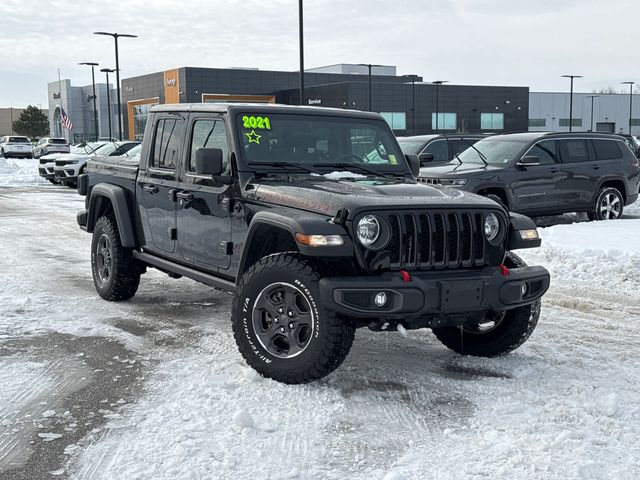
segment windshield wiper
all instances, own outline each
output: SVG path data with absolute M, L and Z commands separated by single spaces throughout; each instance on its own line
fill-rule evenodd
M 486 166 L 490 165 L 488 164 L 486 156 L 476 148 L 474 144 L 463 138 L 460 138 L 460 140 L 468 145 L 477 152 L 480 158 Z M 459 162 L 462 164 L 462 163 L 458 157 Z
M 357 164 L 342 162 L 337 162 L 333 163 L 317 163 L 312 165 L 317 168 L 320 167 L 338 168 L 344 171 L 358 170 L 374 176 L 381 176 L 382 174 L 373 170 Z
M 272 162 L 248 162 L 248 166 L 267 166 L 283 168 L 297 168 L 300 170 L 310 173 L 315 173 L 314 171 L 295 163 L 283 161 L 276 161 Z

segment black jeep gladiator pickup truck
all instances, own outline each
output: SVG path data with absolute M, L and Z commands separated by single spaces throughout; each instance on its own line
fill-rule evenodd
M 519 347 L 534 330 L 540 313 L 540 299 L 549 286 L 549 273 L 542 267 L 526 265 L 510 250 L 540 246 L 535 224 L 526 216 L 510 213 L 490 199 L 457 190 L 418 183 L 419 162 L 416 156 L 404 156 L 388 124 L 377 114 L 325 108 L 237 104 L 194 104 L 153 106 L 149 114 L 139 163 L 126 159 L 96 157 L 88 162 L 87 173 L 79 178 L 79 193 L 86 196 L 86 210 L 77 214 L 80 227 L 92 233 L 91 260 L 94 282 L 99 295 L 110 302 L 134 297 L 142 274 L 151 266 L 176 278 L 184 276 L 234 294 L 231 323 L 238 347 L 248 364 L 265 376 L 288 384 L 317 380 L 335 370 L 348 355 L 357 327 L 380 331 L 431 327 L 439 341 L 460 354 L 498 356 Z

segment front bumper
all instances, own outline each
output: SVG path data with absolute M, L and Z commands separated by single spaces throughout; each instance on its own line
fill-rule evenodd
M 73 181 L 76 180 L 78 175 L 75 168 L 75 164 L 70 164 L 63 167 L 56 166 L 54 170 L 56 180 L 63 182 Z
M 394 321 L 408 321 L 422 319 L 442 319 L 450 316 L 462 318 L 474 313 L 498 312 L 533 303 L 542 297 L 549 287 L 550 277 L 546 269 L 537 265 L 510 269 L 507 274 L 497 267 L 486 267 L 479 270 L 443 271 L 433 271 L 426 273 L 412 273 L 409 281 L 404 281 L 399 273 L 387 273 L 378 276 L 364 277 L 328 277 L 320 280 L 320 290 L 323 304 L 341 314 L 360 319 L 386 319 Z M 388 302 L 381 307 L 374 304 L 375 296 L 384 291 Z

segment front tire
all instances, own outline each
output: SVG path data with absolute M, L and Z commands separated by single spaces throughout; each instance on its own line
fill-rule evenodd
M 110 216 L 102 216 L 95 224 L 91 247 L 91 262 L 94 285 L 99 295 L 104 299 L 110 301 L 119 301 L 131 299 L 137 291 L 143 269 L 138 261 L 132 257 L 132 250 L 122 246 L 116 220 Z
M 485 322 L 475 325 L 449 326 L 433 328 L 433 333 L 445 346 L 459 354 L 483 357 L 494 357 L 504 355 L 516 349 L 526 342 L 536 328 L 539 319 L 541 305 L 539 300 L 531 304 L 500 312 L 494 312 L 486 316 Z M 527 265 L 520 257 L 508 251 L 504 263 L 506 267 L 513 268 L 523 267 Z
M 317 380 L 334 371 L 346 359 L 354 338 L 355 328 L 351 322 L 338 316 L 321 304 L 318 287 L 321 276 L 319 266 L 293 253 L 280 253 L 263 258 L 255 264 L 243 275 L 234 298 L 232 313 L 232 325 L 234 336 L 240 352 L 250 366 L 265 377 L 289 384 L 301 384 Z
M 620 191 L 613 187 L 606 187 L 601 189 L 595 199 L 592 209 L 588 214 L 589 220 L 608 220 L 617 219 L 622 216 L 624 205 L 624 199 Z

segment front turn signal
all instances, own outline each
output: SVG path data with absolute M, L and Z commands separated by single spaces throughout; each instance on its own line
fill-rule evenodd
M 344 241 L 341 235 L 311 235 L 299 233 L 296 233 L 295 237 L 297 242 L 302 245 L 314 247 L 331 246 L 339 246 L 344 245 Z

